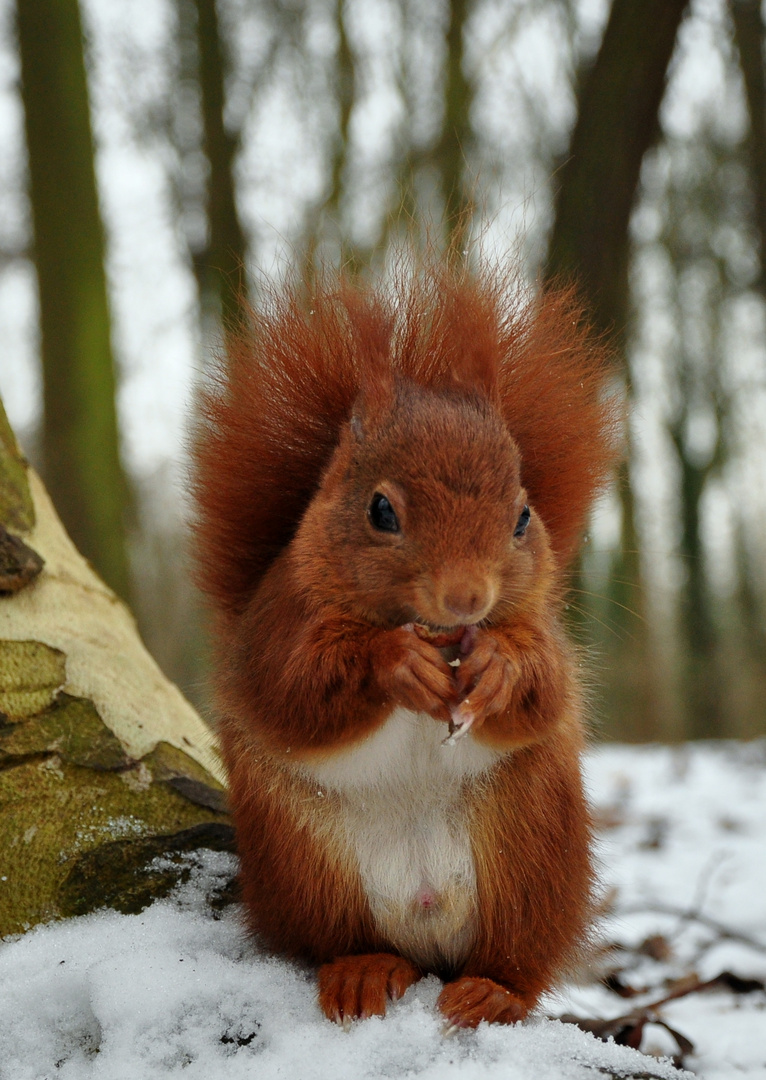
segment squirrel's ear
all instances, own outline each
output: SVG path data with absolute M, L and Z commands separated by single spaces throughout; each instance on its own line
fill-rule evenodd
M 381 357 L 368 364 L 363 373 L 359 393 L 353 405 L 350 423 L 352 432 L 360 442 L 375 429 L 383 416 L 390 412 L 394 404 L 395 396 L 395 377 L 390 365 L 385 358 Z
M 496 402 L 498 398 L 498 357 L 493 351 L 476 348 L 460 353 L 453 362 L 450 371 L 450 376 L 452 384 L 459 389 L 475 391 L 485 396 L 492 402 Z

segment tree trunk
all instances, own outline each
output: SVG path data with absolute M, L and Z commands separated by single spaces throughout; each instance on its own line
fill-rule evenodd
M 323 208 L 334 214 L 335 218 L 339 220 L 343 187 L 343 177 L 348 157 L 348 149 L 350 122 L 354 106 L 356 93 L 356 68 L 354 55 L 349 42 L 345 21 L 345 0 L 336 0 L 335 9 L 335 19 L 338 35 L 338 48 L 336 64 L 336 89 L 339 113 L 338 124 L 338 132 L 332 157 L 331 175 L 329 191 Z
M 424 149 L 414 148 L 410 139 L 415 107 L 404 75 L 400 84 L 407 115 L 402 125 L 402 150 L 396 168 L 396 202 L 388 212 L 379 245 L 382 249 L 396 233 L 403 234 L 409 243 L 417 244 L 419 236 L 430 244 L 435 216 L 441 215 L 441 239 L 449 254 L 461 258 L 467 233 L 470 229 L 474 206 L 471 190 L 466 181 L 466 164 L 472 148 L 473 136 L 470 120 L 474 89 L 464 69 L 464 36 L 471 9 L 471 0 L 449 0 L 443 74 L 443 119 L 438 140 Z M 417 6 L 406 3 L 403 7 L 405 46 L 411 36 L 410 27 L 419 17 Z M 424 213 L 417 179 L 429 180 L 427 190 L 435 195 L 436 211 L 427 202 Z M 412 63 L 417 63 L 417 53 L 414 49 Z
M 355 56 L 347 33 L 345 13 L 346 5 L 345 0 L 335 0 L 334 17 L 338 41 L 335 63 L 334 87 L 338 110 L 338 127 L 330 154 L 329 183 L 322 197 L 310 210 L 303 238 L 302 265 L 305 281 L 310 284 L 321 264 L 323 256 L 321 250 L 324 242 L 331 239 L 333 256 L 337 257 L 347 272 L 356 274 L 369 262 L 371 250 L 351 242 L 343 227 L 342 206 L 349 155 L 350 122 L 356 99 L 357 81 Z
M 766 78 L 764 72 L 764 24 L 759 0 L 731 0 L 730 6 L 735 30 L 735 40 L 739 51 L 750 120 L 750 148 L 752 167 L 756 224 L 759 234 L 760 278 L 759 287 L 762 294 L 766 294 Z
M 544 274 L 548 281 L 575 280 L 599 332 L 610 334 L 619 347 L 624 347 L 628 310 L 629 221 L 639 179 L 641 163 L 658 132 L 658 115 L 677 34 L 688 0 L 648 0 L 638 5 L 631 0 L 614 0 L 596 60 L 581 78 L 577 118 L 566 157 L 557 174 L 558 188 L 555 199 L 555 215 Z M 615 675 L 609 694 L 610 728 L 622 737 L 644 738 L 656 734 L 657 688 L 643 681 L 649 662 L 649 649 L 643 619 L 638 541 L 632 490 L 624 486 L 621 492 L 622 536 L 608 597 L 613 632 L 599 644 L 609 655 Z M 623 469 L 621 484 L 629 484 L 629 470 Z
M 682 658 L 685 707 L 685 738 L 715 738 L 725 733 L 724 705 L 721 699 L 721 673 L 718 667 L 718 641 L 711 615 L 711 598 L 708 592 L 704 561 L 701 525 L 701 499 L 713 465 L 697 465 L 685 449 L 682 430 L 671 430 L 677 452 L 681 475 L 680 486 L 681 535 L 679 549 L 685 575 L 680 604 L 680 625 L 684 650 Z
M 104 265 L 104 242 L 98 202 L 78 0 L 17 0 L 17 22 L 39 296 L 44 399 L 42 446 L 46 479 L 65 523 L 82 553 L 91 560 L 110 586 L 126 599 L 129 593 L 129 576 L 124 537 L 128 490 L 120 460 L 115 401 L 115 376 L 110 339 L 110 320 Z
M 578 101 L 577 119 L 565 160 L 556 175 L 558 183 L 554 218 L 545 273 L 547 278 L 574 278 L 584 291 L 599 330 L 624 333 L 627 303 L 628 227 L 643 157 L 658 133 L 658 114 L 666 83 L 666 76 L 678 30 L 689 0 L 614 0 L 599 51 L 591 69 L 583 75 Z
M 42 920 L 85 912 L 107 904 L 123 911 L 137 911 L 188 873 L 182 855 L 201 847 L 230 849 L 233 837 L 226 810 L 223 772 L 212 734 L 176 688 L 166 680 L 141 643 L 129 611 L 80 556 L 58 520 L 42 483 L 20 456 L 0 403 L 0 936 L 17 933 Z M 165 855 L 162 866 L 152 860 Z
M 448 246 L 460 246 L 470 223 L 472 200 L 466 188 L 466 159 L 471 143 L 470 110 L 472 99 L 472 87 L 464 72 L 464 38 L 469 9 L 469 0 L 451 0 L 449 7 L 449 23 L 446 38 L 445 77 L 444 97 L 445 111 L 441 138 L 433 154 L 439 173 Z
M 205 153 L 210 168 L 207 186 L 208 247 L 197 258 L 202 293 L 210 292 L 220 306 L 220 315 L 225 328 L 234 329 L 241 319 L 241 305 L 247 298 L 247 278 L 245 270 L 247 245 L 237 208 L 234 175 L 234 162 L 240 139 L 226 130 L 224 118 L 225 96 L 225 55 L 220 30 L 215 0 L 194 0 L 197 20 L 197 42 Z

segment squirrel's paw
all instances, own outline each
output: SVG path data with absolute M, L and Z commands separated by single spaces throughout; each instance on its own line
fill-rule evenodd
M 381 689 L 397 703 L 416 712 L 425 712 L 439 720 L 448 721 L 450 717 L 450 707 L 454 699 L 454 685 L 452 669 L 432 644 L 419 638 L 410 624 L 390 631 L 383 631 L 376 640 L 373 660 L 377 681 Z
M 402 957 L 391 954 L 383 953 L 341 957 L 323 965 L 318 972 L 319 992 L 319 1005 L 327 1018 L 348 1028 L 352 1020 L 385 1015 L 387 997 L 395 1001 L 403 995 L 410 985 L 420 979 L 421 973 L 411 962 Z
M 508 1024 L 523 1020 L 528 1012 L 528 1008 L 520 998 L 489 978 L 466 976 L 446 984 L 437 1001 L 437 1006 L 445 1018 L 444 1035 L 450 1035 L 459 1028 L 474 1028 L 483 1020 L 492 1023 Z
M 472 726 L 477 728 L 487 716 L 501 712 L 508 707 L 517 677 L 516 666 L 503 650 L 502 643 L 488 630 L 479 633 L 471 651 L 461 662 L 455 676 L 455 686 L 458 702 L 464 702 L 467 697 L 470 703 L 470 711 L 473 717 Z

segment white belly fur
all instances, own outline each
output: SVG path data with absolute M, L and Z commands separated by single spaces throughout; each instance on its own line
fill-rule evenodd
M 348 851 L 355 857 L 376 925 L 398 951 L 427 967 L 457 966 L 469 951 L 475 930 L 476 878 L 463 794 L 463 781 L 488 770 L 500 755 L 467 737 L 453 746 L 442 746 L 447 727 L 427 716 L 398 708 L 373 735 L 328 759 L 302 765 L 313 779 L 339 795 Z

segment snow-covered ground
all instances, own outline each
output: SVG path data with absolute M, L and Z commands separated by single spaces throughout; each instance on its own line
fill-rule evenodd
M 595 982 L 568 986 L 544 1002 L 538 1019 L 511 1028 L 483 1027 L 445 1040 L 434 1006 L 440 985 L 433 977 L 412 988 L 384 1019 L 356 1023 L 348 1034 L 319 1016 L 312 971 L 259 953 L 244 937 L 236 907 L 214 918 L 205 896 L 232 873 L 232 857 L 209 854 L 176 895 L 135 917 L 106 912 L 44 926 L 0 947 L 0 1077 L 4 1080 L 222 1080 L 288 1078 L 292 1080 L 362 1080 L 381 1077 L 456 1078 L 463 1080 L 574 1080 L 607 1076 L 682 1077 L 668 1061 L 643 1057 L 627 1047 L 601 1041 L 574 1026 L 544 1018 L 570 1012 L 591 1020 L 621 1017 L 684 987 L 727 971 L 752 982 L 748 993 L 722 987 L 688 994 L 659 1008 L 657 1016 L 695 1045 L 684 1064 L 708 1080 L 766 1078 L 766 994 L 755 985 L 766 978 L 766 743 L 666 747 L 601 747 L 589 755 L 588 772 L 598 818 L 606 914 L 600 925 L 601 941 L 614 947 L 601 958 L 602 973 L 613 972 L 613 985 L 645 991 L 627 999 Z M 678 1048 L 666 1028 L 648 1024 L 641 1048 L 671 1054 Z

